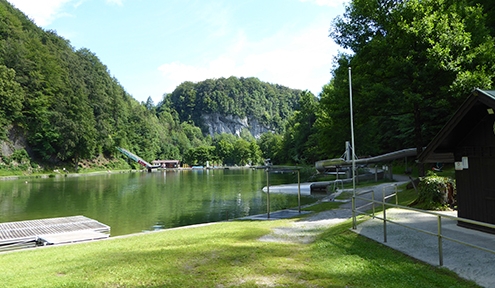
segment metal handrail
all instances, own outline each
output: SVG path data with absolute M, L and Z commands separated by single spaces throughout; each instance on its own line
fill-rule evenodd
M 336 191 L 338 188 L 338 183 L 340 183 L 342 191 L 344 189 L 343 182 L 341 179 L 336 179 L 333 183 L 333 191 Z
M 495 250 L 488 249 L 483 247 L 442 235 L 442 227 L 441 223 L 442 217 L 453 220 L 476 225 L 488 228 L 495 229 L 495 225 L 478 221 L 455 216 L 447 215 L 435 212 L 404 206 L 398 204 L 398 194 L 397 185 L 395 185 L 395 192 L 387 196 L 385 194 L 385 188 L 390 187 L 388 186 L 383 188 L 382 196 L 383 196 L 381 201 L 375 200 L 374 189 L 363 193 L 358 194 L 360 195 L 372 193 L 372 200 L 363 197 L 353 196 L 353 202 L 357 199 L 370 202 L 356 208 L 353 212 L 353 218 L 355 218 L 357 213 L 367 215 L 375 219 L 383 220 L 384 242 L 387 243 L 387 222 L 429 235 L 438 237 L 439 266 L 443 266 L 443 249 L 442 240 L 444 239 L 463 245 L 490 253 L 495 254 Z M 398 208 L 421 213 L 433 215 L 437 217 L 437 233 L 413 227 L 391 220 L 387 219 L 386 212 L 387 207 Z M 375 216 L 375 204 L 381 204 L 383 209 L 383 217 Z M 364 211 L 359 211 L 359 209 L 371 205 L 372 205 L 372 215 Z M 386 200 L 393 197 L 396 199 L 395 204 L 387 203 Z

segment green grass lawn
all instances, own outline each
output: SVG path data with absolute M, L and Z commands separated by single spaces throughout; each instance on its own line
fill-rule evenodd
M 271 232 L 271 228 L 289 225 L 292 220 L 254 222 L 248 221 L 238 221 L 219 223 L 206 226 L 157 232 L 134 236 L 82 244 L 28 250 L 0 255 L 0 282 L 5 287 L 476 287 L 473 283 L 458 278 L 454 273 L 424 264 L 350 231 L 349 221 L 326 230 L 313 244 L 297 244 L 262 242 L 257 239 Z
M 478 287 L 475 283 L 461 279 L 447 269 L 428 265 L 352 232 L 350 220 L 327 229 L 311 244 L 265 242 L 258 240 L 261 236 L 270 234 L 273 228 L 288 226 L 297 219 L 271 221 L 233 221 L 180 229 L 174 229 L 75 245 L 58 246 L 0 254 L 0 282 L 3 287 L 402 287 Z M 399 200 L 403 206 L 415 200 L 415 190 L 407 190 L 399 193 Z M 338 208 L 339 203 L 326 202 L 306 208 L 316 212 Z M 360 216 L 359 221 L 366 219 Z

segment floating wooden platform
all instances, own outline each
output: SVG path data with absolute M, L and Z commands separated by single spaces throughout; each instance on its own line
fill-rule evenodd
M 110 227 L 95 220 L 82 216 L 73 216 L 69 217 L 65 217 L 31 220 L 14 222 L 0 223 L 0 250 L 8 250 L 9 247 L 27 247 L 39 245 L 47 245 L 69 243 L 92 240 L 108 238 L 110 231 Z

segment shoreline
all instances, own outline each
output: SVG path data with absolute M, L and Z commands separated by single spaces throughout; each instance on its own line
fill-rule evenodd
M 54 171 L 49 173 L 35 174 L 30 174 L 26 175 L 24 174 L 16 175 L 0 176 L 0 181 L 5 181 L 27 179 L 34 179 L 38 178 L 43 179 L 53 178 L 70 177 L 90 176 L 95 175 L 110 174 L 133 173 L 148 173 L 147 169 L 136 170 L 134 169 L 120 169 L 118 170 L 106 170 L 86 172 L 76 173 L 78 172 L 64 172 L 66 173 L 60 171 L 56 172 Z M 192 167 L 182 168 L 160 168 L 156 171 L 189 171 L 193 170 L 200 171 L 204 170 L 227 169 L 253 169 L 252 167 L 236 166 L 227 166 L 225 167 L 206 168 L 200 169 L 193 169 Z M 155 171 L 150 173 L 157 173 Z

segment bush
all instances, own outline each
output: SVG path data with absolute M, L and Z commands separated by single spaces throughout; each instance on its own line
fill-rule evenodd
M 455 182 L 452 178 L 439 176 L 429 170 L 427 177 L 420 178 L 420 182 L 418 186 L 418 199 L 412 204 L 420 208 L 430 210 L 442 210 L 448 208 L 456 208 L 456 186 Z
M 10 158 L 18 163 L 28 163 L 30 162 L 30 158 L 28 154 L 25 149 L 16 149 Z

